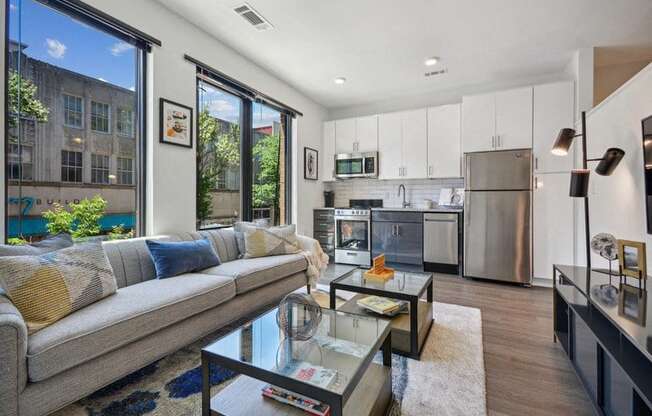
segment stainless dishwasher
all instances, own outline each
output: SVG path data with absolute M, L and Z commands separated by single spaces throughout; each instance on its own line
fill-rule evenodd
M 459 217 L 457 213 L 425 213 L 423 229 L 424 249 L 423 258 L 425 270 L 430 271 L 455 274 L 459 274 Z

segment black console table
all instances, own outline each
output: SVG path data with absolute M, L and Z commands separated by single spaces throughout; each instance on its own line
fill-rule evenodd
M 633 286 L 623 287 L 618 276 L 610 278 L 607 274 L 588 270 L 584 267 L 556 265 L 553 267 L 554 277 L 553 309 L 554 319 L 554 338 L 562 347 L 591 399 L 596 414 L 608 416 L 643 416 L 652 415 L 652 315 L 652 305 L 645 289 L 639 289 L 638 280 L 629 278 L 625 282 Z

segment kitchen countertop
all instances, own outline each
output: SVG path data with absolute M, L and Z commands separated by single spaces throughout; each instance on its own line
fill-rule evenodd
M 406 212 L 440 212 L 459 213 L 463 213 L 463 208 L 449 208 L 445 207 L 431 208 L 407 207 L 409 208 L 393 207 L 384 207 L 382 208 L 372 208 L 371 211 L 383 211 Z M 315 210 L 332 210 L 337 209 L 332 207 L 328 208 L 321 207 L 323 208 L 315 208 Z

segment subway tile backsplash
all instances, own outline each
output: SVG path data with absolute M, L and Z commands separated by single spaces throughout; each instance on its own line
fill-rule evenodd
M 326 191 L 333 191 L 335 195 L 335 207 L 348 207 L 350 199 L 383 199 L 384 207 L 396 207 L 401 206 L 402 198 L 398 196 L 398 188 L 400 184 L 404 184 L 406 189 L 406 200 L 410 202 L 414 208 L 423 205 L 426 198 L 438 203 L 440 188 L 464 188 L 464 178 L 453 178 L 451 179 L 435 179 L 401 180 L 355 179 L 323 183 Z

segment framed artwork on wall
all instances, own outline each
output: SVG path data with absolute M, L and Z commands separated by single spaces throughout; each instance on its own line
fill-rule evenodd
M 160 100 L 160 142 L 189 148 L 193 148 L 193 108 L 162 98 Z
M 309 180 L 318 180 L 318 151 L 312 148 L 304 147 L 304 179 Z

